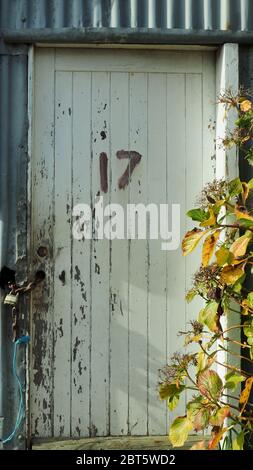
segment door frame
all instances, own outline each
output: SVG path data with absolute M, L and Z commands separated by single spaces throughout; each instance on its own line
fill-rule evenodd
M 34 141 L 33 136 L 34 128 L 33 124 L 34 112 L 34 66 L 35 48 L 32 44 L 29 48 L 28 61 L 28 157 L 27 180 L 27 236 L 28 272 L 33 275 L 32 267 L 31 240 L 32 227 L 31 214 L 32 192 L 32 163 L 33 145 Z M 216 95 L 217 97 L 225 90 L 229 88 L 236 93 L 239 85 L 239 44 L 227 43 L 218 48 L 216 54 Z M 218 145 L 216 147 L 216 179 L 230 178 L 234 178 L 239 175 L 238 154 L 236 149 L 227 150 Z M 216 103 L 216 142 L 224 138 L 233 127 L 234 117 L 232 111 L 228 117 L 225 112 L 224 104 Z M 27 348 L 27 357 L 26 380 L 27 384 L 26 395 L 26 431 L 28 448 L 30 447 L 31 431 L 30 406 L 30 367 L 32 363 L 32 350 Z M 186 51 L 199 50 L 214 50 L 214 47 L 186 46 L 172 46 L 167 45 L 166 50 L 182 50 Z M 123 48 L 134 49 L 146 49 L 146 45 L 124 45 Z M 105 45 L 101 44 L 101 48 L 111 49 L 116 47 L 121 48 L 120 44 Z M 225 368 L 218 365 L 218 372 L 223 379 L 225 375 Z M 226 352 L 220 353 L 219 362 L 223 363 L 226 362 Z M 52 47 L 57 48 L 63 46 L 55 44 L 43 44 L 44 47 Z M 29 324 L 31 329 L 32 314 L 30 305 L 29 314 Z M 151 49 L 165 49 L 165 46 L 158 46 L 154 45 Z M 92 46 L 76 45 L 76 47 L 81 47 L 86 49 Z M 223 327 L 226 328 L 227 320 L 223 319 Z M 42 45 L 37 45 L 38 49 Z M 72 43 L 69 47 L 73 47 Z M 97 49 L 100 45 L 96 45 Z

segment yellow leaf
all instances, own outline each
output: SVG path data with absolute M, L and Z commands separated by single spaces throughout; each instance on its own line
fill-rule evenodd
M 242 432 L 240 432 L 232 442 L 232 450 L 243 450 L 244 440 L 244 433 Z
M 245 100 L 241 103 L 240 104 L 240 108 L 242 112 L 246 112 L 252 109 L 252 104 L 250 100 Z
M 196 372 L 197 374 L 205 369 L 205 368 L 207 364 L 206 353 L 204 351 L 200 351 L 197 355 L 197 361 Z
M 245 316 L 247 316 L 249 313 L 249 309 L 248 300 L 246 299 L 244 299 L 241 304 L 242 308 L 243 307 L 241 311 L 241 314 Z
M 192 230 L 187 232 L 182 242 L 182 248 L 183 256 L 185 256 L 192 252 L 206 232 L 196 228 Z
M 217 264 L 220 266 L 222 266 L 226 264 L 231 264 L 233 260 L 233 256 L 229 249 L 224 246 L 222 246 L 216 251 L 215 255 L 217 260 Z
M 237 219 L 245 219 L 253 222 L 253 218 L 248 212 L 241 210 L 237 207 L 236 207 L 234 211 L 235 215 L 236 215 Z
M 220 230 L 216 230 L 216 231 L 208 236 L 205 240 L 203 245 L 202 254 L 202 264 L 205 268 L 209 263 L 209 262 L 211 259 L 217 242 L 220 234 Z
M 212 226 L 216 224 L 216 217 L 212 208 L 209 208 L 209 213 L 210 215 L 208 219 L 204 221 L 200 224 L 201 227 L 205 227 Z
M 218 318 L 217 311 L 219 303 L 215 301 L 209 301 L 206 306 L 206 307 L 201 310 L 199 314 L 198 321 L 201 323 L 206 325 L 211 331 L 215 332 L 219 331 Z
M 189 432 L 193 429 L 193 425 L 189 419 L 185 416 L 181 416 L 177 418 L 176 418 L 171 425 L 169 433 L 169 438 L 173 447 L 182 447 L 184 444 L 188 437 Z
M 239 267 L 229 266 L 227 266 L 222 269 L 222 270 L 220 279 L 223 284 L 232 285 L 244 274 L 244 269 L 243 269 Z
M 245 385 L 245 386 L 240 396 L 239 403 L 242 407 L 241 408 L 241 413 L 242 413 L 248 401 L 250 396 L 251 390 L 253 383 L 253 377 L 250 377 L 246 380 Z
M 252 239 L 253 234 L 251 231 L 247 231 L 244 235 L 240 237 L 232 244 L 230 248 L 230 252 L 237 258 L 243 256 L 246 252 L 249 241 Z

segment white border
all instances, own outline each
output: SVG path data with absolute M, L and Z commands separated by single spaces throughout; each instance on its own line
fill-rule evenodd
M 236 112 L 232 111 L 227 113 L 223 104 L 217 103 L 216 114 L 216 179 L 232 179 L 239 176 L 238 152 L 236 148 L 227 151 L 221 144 L 221 139 L 225 138 L 233 127 L 235 120 Z M 239 48 L 238 44 L 225 44 L 217 51 L 216 70 L 216 87 L 217 99 L 220 94 L 226 90 L 231 89 L 232 92 L 237 94 L 239 86 Z M 236 313 L 229 312 L 228 316 L 223 317 L 221 322 L 224 331 L 231 323 L 238 324 L 238 319 Z M 228 357 L 227 353 L 222 351 L 217 355 L 219 363 L 224 364 L 228 362 Z M 223 382 L 227 371 L 222 365 L 217 365 L 217 371 Z M 237 358 L 232 364 L 240 368 L 240 363 Z

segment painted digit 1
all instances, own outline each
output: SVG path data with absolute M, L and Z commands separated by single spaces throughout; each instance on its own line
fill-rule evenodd
M 107 193 L 108 189 L 108 158 L 106 153 L 105 152 L 101 152 L 103 153 L 100 153 L 100 184 L 101 190 L 102 192 Z

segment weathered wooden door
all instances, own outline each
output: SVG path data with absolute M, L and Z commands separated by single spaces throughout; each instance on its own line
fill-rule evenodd
M 95 197 L 103 195 L 103 204 L 118 203 L 125 211 L 128 203 L 158 204 L 179 204 L 181 209 L 181 234 L 192 225 L 185 217 L 185 211 L 193 206 L 196 195 L 205 181 L 212 179 L 213 170 L 210 156 L 214 153 L 215 56 L 212 52 L 159 51 L 142 50 L 41 49 L 35 51 L 32 171 L 32 270 L 45 269 L 47 282 L 34 293 L 32 301 L 32 342 L 30 400 L 32 435 L 42 437 L 59 436 L 128 435 L 165 434 L 167 429 L 167 411 L 157 394 L 158 369 L 166 363 L 167 358 L 181 347 L 182 341 L 177 335 L 178 330 L 184 330 L 191 317 L 191 308 L 196 313 L 197 301 L 189 306 L 185 305 L 184 295 L 199 261 L 197 252 L 187 259 L 182 258 L 180 247 L 173 251 L 161 251 L 161 240 L 115 239 L 75 239 L 72 234 L 73 223 L 72 208 L 81 202 L 90 205 L 94 219 Z M 126 169 L 128 161 L 117 157 L 119 150 L 138 152 L 142 157 L 125 189 L 119 188 L 118 181 Z

